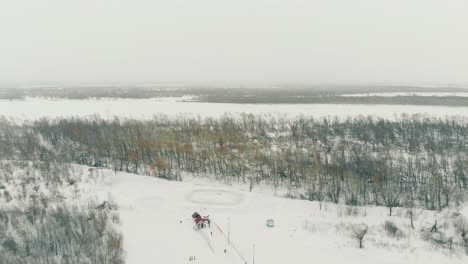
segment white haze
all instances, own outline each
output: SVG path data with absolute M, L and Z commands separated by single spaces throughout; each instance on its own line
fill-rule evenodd
M 324 83 L 461 84 L 468 84 L 468 0 L 356 0 L 352 1 L 324 0 L 239 0 L 235 1 L 217 0 L 173 0 L 169 1 L 119 0 L 85 0 L 75 1 L 53 0 L 46 1 L 0 0 L 0 83 L 25 83 L 56 82 L 60 83 L 107 82 L 118 83 L 137 82 L 160 83 L 211 83 L 228 84 L 269 83 Z

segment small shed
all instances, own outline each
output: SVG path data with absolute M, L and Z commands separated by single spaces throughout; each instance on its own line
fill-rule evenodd
M 266 222 L 266 226 L 269 227 L 274 227 L 274 220 L 272 219 L 267 219 Z

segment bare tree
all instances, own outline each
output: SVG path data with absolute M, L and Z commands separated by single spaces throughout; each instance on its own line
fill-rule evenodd
M 363 242 L 364 238 L 367 233 L 368 229 L 368 227 L 366 224 L 362 223 L 363 224 L 355 224 L 351 226 L 351 228 L 354 238 L 358 241 L 359 245 L 359 248 L 363 248 Z

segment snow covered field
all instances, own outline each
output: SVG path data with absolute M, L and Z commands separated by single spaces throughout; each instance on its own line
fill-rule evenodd
M 126 255 L 126 263 L 132 264 L 159 263 L 217 264 L 238 263 L 256 263 L 280 264 L 289 263 L 357 263 L 361 264 L 372 263 L 467 263 L 468 257 L 459 246 L 455 246 L 458 240 L 457 234 L 451 234 L 451 216 L 456 210 L 452 209 L 440 212 L 415 210 L 414 229 L 410 228 L 410 221 L 406 209 L 396 208 L 392 217 L 388 217 L 388 209 L 383 207 L 353 207 L 324 203 L 321 208 L 318 202 L 281 198 L 286 190 L 279 189 L 275 191 L 263 185 L 257 186 L 254 192 L 248 192 L 249 185 L 213 182 L 207 178 L 184 176 L 185 182 L 169 181 L 158 178 L 76 165 L 69 166 L 70 172 L 64 180 L 71 183 L 59 189 L 51 187 L 41 180 L 44 176 L 51 177 L 60 174 L 61 170 L 43 175 L 27 166 L 26 173 L 8 166 L 7 162 L 2 162 L 4 170 L 12 172 L 12 180 L 3 185 L 1 192 L 9 191 L 13 200 L 5 204 L 0 198 L 0 206 L 20 205 L 17 197 L 23 197 L 23 193 L 40 193 L 52 200 L 59 198 L 67 203 L 85 203 L 93 199 L 99 204 L 105 201 L 117 202 L 120 219 L 115 226 L 123 233 L 123 245 Z M 421 236 L 421 230 L 430 228 L 437 219 L 440 230 L 454 237 L 454 246 L 452 250 L 424 241 Z M 364 248 L 360 250 L 351 230 L 352 224 L 365 224 L 370 228 L 364 240 Z M 191 214 L 196 211 L 212 220 L 211 227 L 195 230 Z M 391 236 L 383 225 L 388 219 L 398 227 L 398 236 Z M 266 219 L 274 219 L 276 225 L 271 228 L 266 226 Z M 458 212 L 466 216 L 468 211 L 466 206 Z M 26 181 L 32 175 L 36 181 Z M 13 177 L 21 174 L 23 178 Z M 193 256 L 195 261 L 188 260 Z
M 466 263 L 468 257 L 461 253 L 455 253 L 445 249 L 435 247 L 420 238 L 420 229 L 431 226 L 435 219 L 441 218 L 443 214 L 420 210 L 416 215 L 415 230 L 410 229 L 410 222 L 403 209 L 397 209 L 396 215 L 389 217 L 387 208 L 364 208 L 356 207 L 352 210 L 344 206 L 327 204 L 320 210 L 319 203 L 275 197 L 267 190 L 249 193 L 246 186 L 229 186 L 218 183 L 210 183 L 207 179 L 188 182 L 176 182 L 125 173 L 116 173 L 109 190 L 120 206 L 124 243 L 128 264 L 161 263 L 196 263 L 211 264 L 234 263 L 253 263 L 253 252 L 255 244 L 255 263 L 281 264 L 288 263 L 438 263 Z M 349 224 L 362 222 L 369 226 L 369 232 L 364 241 L 364 249 L 359 249 L 357 243 L 352 237 Z M 195 211 L 209 216 L 212 221 L 211 228 L 200 230 L 194 230 L 191 215 Z M 402 238 L 388 236 L 383 227 L 385 219 L 393 221 L 402 232 Z M 275 219 L 275 228 L 266 228 L 265 221 L 270 218 Z M 227 241 L 228 223 L 230 227 L 230 247 Z M 196 261 L 189 262 L 190 256 L 195 256 Z
M 24 100 L 0 100 L 0 115 L 10 118 L 29 120 L 44 117 L 52 118 L 56 117 L 87 116 L 97 114 L 104 118 L 113 118 L 114 116 L 130 118 L 145 119 L 151 118 L 155 115 L 162 114 L 170 116 L 176 116 L 184 114 L 197 115 L 204 117 L 217 117 L 227 113 L 233 114 L 240 113 L 250 113 L 267 115 L 276 114 L 284 114 L 291 118 L 300 115 L 318 117 L 355 117 L 361 115 L 367 116 L 372 115 L 390 119 L 405 113 L 410 114 L 421 114 L 433 117 L 458 116 L 468 116 L 468 107 L 419 106 L 407 105 L 378 105 L 314 104 L 241 104 L 213 103 L 186 102 L 187 98 L 180 98 L 123 99 L 77 100 L 29 98 Z

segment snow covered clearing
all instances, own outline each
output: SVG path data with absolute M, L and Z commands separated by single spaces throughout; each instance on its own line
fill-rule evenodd
M 409 114 L 421 114 L 433 117 L 460 116 L 468 116 L 468 107 L 421 106 L 407 105 L 377 105 L 313 104 L 245 104 L 189 102 L 190 98 L 182 97 L 180 98 L 121 99 L 77 100 L 34 98 L 28 98 L 24 100 L 0 100 L 0 112 L 3 116 L 17 120 L 32 120 L 44 117 L 48 118 L 98 115 L 104 118 L 112 119 L 116 116 L 128 118 L 150 119 L 155 115 L 163 114 L 171 117 L 180 116 L 184 114 L 205 117 L 218 117 L 228 113 L 232 114 L 247 113 L 266 115 L 273 115 L 282 114 L 288 117 L 296 117 L 302 115 L 317 117 L 356 117 L 361 115 L 366 116 L 371 115 L 384 118 L 392 119 L 404 113 Z
M 431 226 L 436 218 L 442 223 L 444 213 L 421 211 L 415 213 L 415 230 L 411 229 L 409 220 L 404 209 L 397 209 L 394 216 L 388 217 L 388 209 L 377 207 L 349 207 L 341 205 L 324 204 L 321 211 L 317 202 L 286 199 L 262 192 L 251 193 L 244 191 L 247 186 L 229 186 L 214 182 L 211 186 L 207 181 L 177 182 L 119 172 L 115 176 L 111 176 L 113 180 L 109 190 L 119 205 L 124 239 L 124 247 L 127 253 L 127 264 L 160 263 L 202 263 L 210 264 L 233 263 L 253 263 L 253 253 L 255 249 L 255 263 L 281 264 L 288 263 L 310 263 L 314 262 L 327 263 L 466 263 L 468 257 L 461 253 L 437 247 L 421 239 L 420 230 Z M 350 232 L 352 223 L 365 223 L 370 229 L 364 240 L 364 249 L 359 249 L 358 244 Z M 203 215 L 208 215 L 212 222 L 210 228 L 195 230 L 191 214 L 196 211 Z M 386 234 L 384 225 L 385 220 L 393 221 L 401 233 L 397 238 Z M 272 218 L 275 222 L 275 228 L 265 227 L 266 220 Z M 190 261 L 191 256 L 195 256 L 195 261 Z M 229 244 L 227 238 L 229 232 Z

